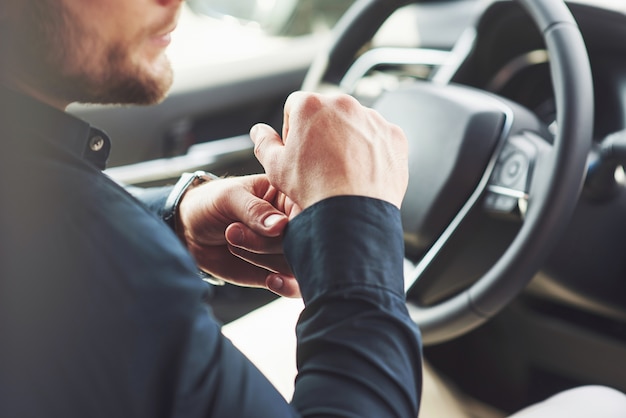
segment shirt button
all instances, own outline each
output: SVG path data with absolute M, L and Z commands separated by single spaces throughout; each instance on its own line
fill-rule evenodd
M 90 143 L 89 145 L 91 150 L 95 152 L 97 152 L 101 150 L 104 146 L 105 141 L 104 140 L 101 136 L 95 136 L 90 139 Z

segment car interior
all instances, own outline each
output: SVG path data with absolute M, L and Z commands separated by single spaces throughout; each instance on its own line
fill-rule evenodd
M 405 244 L 405 279 L 408 311 L 422 331 L 427 385 L 424 403 L 434 396 L 444 408 L 421 414 L 431 416 L 503 417 L 559 392 L 583 385 L 605 385 L 626 393 L 626 261 L 621 244 L 626 236 L 626 152 L 626 3 L 621 0 L 475 0 L 422 1 L 359 0 L 342 2 L 292 2 L 283 24 L 315 18 L 327 8 L 333 28 L 316 35 L 288 35 L 288 31 L 274 28 L 271 35 L 241 19 L 207 16 L 211 2 L 193 1 L 186 5 L 171 53 L 176 79 L 171 95 L 156 107 L 128 107 L 73 105 L 69 110 L 106 131 L 114 140 L 107 174 L 122 184 L 142 187 L 174 183 L 182 172 L 205 170 L 224 176 L 260 173 L 247 132 L 253 124 L 264 121 L 280 131 L 284 99 L 296 89 L 349 93 L 404 129 L 410 144 L 410 183 L 402 209 Z M 295 334 L 293 327 L 303 304 L 299 300 L 281 299 L 267 290 L 213 285 L 211 305 L 217 318 L 224 323 L 224 334 L 233 340 L 288 398 L 293 387 Z M 211 49 L 224 31 L 234 38 L 232 50 Z

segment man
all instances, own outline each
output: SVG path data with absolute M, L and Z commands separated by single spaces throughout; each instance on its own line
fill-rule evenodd
M 263 124 L 251 131 L 256 153 L 268 175 L 216 180 L 203 175 L 187 176 L 166 194 L 150 193 L 144 206 L 102 174 L 110 144 L 104 133 L 62 112 L 70 102 L 125 103 L 151 104 L 162 99 L 171 83 L 171 71 L 164 53 L 182 0 L 0 0 L 0 244 L 0 417 L 260 417 L 303 416 L 416 417 L 422 380 L 419 335 L 405 312 L 402 279 L 402 237 L 398 210 L 407 184 L 406 142 L 401 132 L 348 97 L 331 98 L 298 93 L 287 99 L 282 137 Z M 234 283 L 266 287 L 287 297 L 302 294 L 306 307 L 298 323 L 298 376 L 292 403 L 288 405 L 261 374 L 222 335 L 203 300 L 206 290 L 195 266 Z M 593 387 L 569 392 L 522 412 L 520 416 L 622 416 L 626 401 L 620 392 Z M 283 233 L 288 264 L 281 253 Z
M 152 196 L 145 206 L 101 173 L 111 144 L 104 133 L 63 112 L 71 102 L 151 104 L 162 100 L 171 82 L 172 72 L 164 55 L 182 0 L 0 0 L 0 195 L 0 417 L 162 417 L 171 416 L 262 417 L 338 415 L 366 417 L 417 417 L 421 384 L 420 336 L 405 309 L 402 274 L 402 234 L 399 209 L 407 184 L 407 143 L 401 131 L 347 96 L 329 97 L 298 93 L 287 99 L 282 137 L 263 124 L 251 131 L 257 155 L 268 175 L 215 180 L 203 175 L 186 177 L 165 195 Z M 207 290 L 197 274 L 197 266 L 213 275 L 240 284 L 266 287 L 287 297 L 302 294 L 306 307 L 298 323 L 298 376 L 293 401 L 288 405 L 256 368 L 222 336 L 203 299 Z

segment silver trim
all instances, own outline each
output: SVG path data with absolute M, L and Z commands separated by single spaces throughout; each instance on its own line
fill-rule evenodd
M 506 187 L 494 185 L 490 185 L 487 187 L 487 191 L 510 197 L 521 199 L 528 199 L 529 195 L 523 191 L 512 189 Z
M 468 27 L 460 36 L 449 55 L 447 62 L 438 68 L 432 79 L 433 82 L 441 85 L 449 84 L 461 65 L 467 58 L 474 47 L 478 33 L 474 27 Z
M 381 47 L 366 51 L 352 65 L 347 71 L 341 81 L 340 86 L 343 91 L 349 94 L 353 93 L 357 82 L 367 74 L 372 69 L 380 65 L 422 65 L 439 66 L 444 64 L 451 52 L 439 50 L 420 48 L 401 48 Z
M 506 106 L 502 103 L 494 99 L 493 102 L 502 110 L 505 115 L 505 120 L 498 144 L 493 154 L 478 185 L 461 209 L 443 232 L 427 252 L 415 266 L 412 272 L 405 274 L 405 292 L 409 291 L 429 265 L 437 256 L 473 207 L 478 203 L 488 185 L 497 162 L 513 124 L 514 115 L 511 109 Z M 411 312 L 411 317 L 416 323 L 418 320 Z
M 106 169 L 105 173 L 115 181 L 124 185 L 135 185 L 147 183 L 166 181 L 177 178 L 184 172 L 193 172 L 199 170 L 213 171 L 211 167 L 218 163 L 253 154 L 253 144 L 248 135 L 242 135 L 236 137 L 199 144 L 192 146 L 185 155 L 169 158 L 159 159 Z

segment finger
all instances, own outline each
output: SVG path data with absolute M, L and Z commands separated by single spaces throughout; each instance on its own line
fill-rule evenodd
M 227 241 L 231 246 L 243 249 L 252 252 L 260 254 L 283 254 L 282 243 L 282 237 L 271 237 L 260 235 L 253 230 L 240 223 L 235 223 L 228 226 L 225 232 L 225 237 Z
M 240 248 L 228 246 L 229 251 L 235 256 L 251 264 L 264 269 L 269 273 L 271 272 L 289 276 L 294 276 L 283 254 L 261 254 L 250 252 Z
M 257 192 L 251 191 L 247 188 L 237 188 L 232 190 L 215 204 L 220 208 L 220 212 L 227 218 L 237 222 L 238 225 L 242 225 L 260 235 L 271 237 L 276 237 L 280 235 L 288 222 L 288 218 L 286 214 L 282 212 L 269 202 L 257 196 Z M 254 188 L 254 184 L 250 185 Z
M 286 213 L 290 220 L 292 219 L 300 213 L 301 213 L 302 210 L 294 201 L 287 197 L 285 197 L 284 206 L 284 212 Z
M 215 277 L 237 285 L 252 287 L 266 287 L 265 281 L 268 274 L 273 273 L 249 263 L 231 253 L 226 246 L 220 246 L 212 249 L 202 254 L 196 254 L 196 260 L 199 267 L 204 271 Z
M 294 277 L 278 275 L 279 274 L 269 274 L 266 278 L 266 287 L 273 292 L 279 295 L 287 297 L 294 298 L 301 297 L 301 295 L 298 283 Z
M 276 273 L 250 263 L 240 257 L 233 255 L 226 246 L 213 247 L 210 251 L 194 254 L 199 267 L 204 271 L 215 277 L 237 285 L 249 287 L 263 288 L 267 288 L 268 278 L 269 275 L 278 276 L 284 280 L 285 288 L 281 291 L 275 280 L 269 284 L 275 287 L 272 291 L 285 296 L 292 297 L 299 295 L 299 290 L 293 290 L 297 288 L 297 284 L 291 283 L 295 280 L 290 273 Z
M 266 288 L 275 293 L 281 296 L 293 298 L 301 297 L 299 287 L 296 280 L 293 276 L 290 271 L 286 273 L 279 273 L 271 272 L 266 269 L 250 263 L 242 258 L 232 254 L 225 246 L 214 247 L 211 251 L 204 252 L 196 257 L 199 267 L 213 276 L 233 284 L 241 286 L 260 288 Z M 283 268 L 277 268 L 274 270 L 286 270 Z
M 255 124 L 250 131 L 250 136 L 254 144 L 254 152 L 256 157 L 262 165 L 266 168 L 277 158 L 277 154 L 283 146 L 282 140 L 276 131 L 268 125 L 264 124 Z

